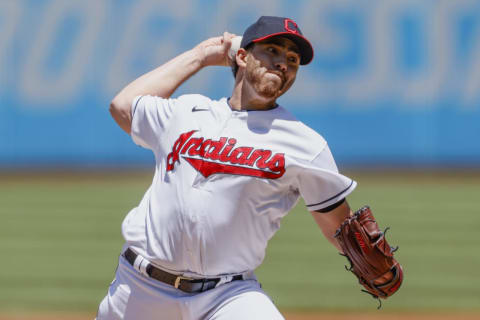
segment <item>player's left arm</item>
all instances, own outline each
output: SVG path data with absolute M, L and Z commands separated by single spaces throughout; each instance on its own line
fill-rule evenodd
M 336 231 L 345 219 L 350 216 L 352 212 L 348 203 L 344 198 L 339 204 L 332 209 L 327 211 L 324 210 L 320 211 L 310 211 L 317 224 L 329 242 L 333 244 L 339 251 L 339 252 L 343 253 L 341 248 L 338 242 L 334 236 Z

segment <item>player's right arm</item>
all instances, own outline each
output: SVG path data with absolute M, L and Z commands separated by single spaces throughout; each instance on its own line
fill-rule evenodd
M 164 98 L 169 98 L 180 85 L 205 66 L 228 66 L 228 51 L 231 45 L 231 39 L 236 35 L 225 32 L 223 36 L 211 38 L 202 42 L 192 49 L 181 54 L 157 68 L 139 77 L 129 84 L 118 93 L 110 103 L 110 113 L 120 127 L 130 135 L 131 129 L 132 116 L 131 111 L 132 103 L 135 97 L 143 95 L 147 95 L 158 96 Z

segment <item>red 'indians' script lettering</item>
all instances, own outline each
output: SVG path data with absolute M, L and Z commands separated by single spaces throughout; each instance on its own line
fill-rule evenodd
M 236 147 L 237 140 L 233 138 L 222 137 L 218 140 L 206 139 L 202 137 L 192 137 L 196 130 L 193 130 L 180 135 L 173 145 L 172 150 L 167 157 L 167 171 L 172 171 L 175 167 L 176 163 L 180 161 L 180 156 L 184 159 L 205 177 L 219 173 L 226 174 L 243 175 L 269 179 L 276 179 L 281 177 L 285 172 L 285 159 L 283 153 L 272 154 L 272 150 L 256 149 L 252 147 L 244 146 Z

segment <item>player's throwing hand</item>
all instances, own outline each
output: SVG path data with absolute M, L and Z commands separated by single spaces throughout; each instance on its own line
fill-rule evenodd
M 224 32 L 223 36 L 216 37 L 210 38 L 204 41 L 197 45 L 194 49 L 199 56 L 202 62 L 202 66 L 228 66 L 230 65 L 228 56 L 228 52 L 230 48 L 232 42 L 231 41 L 236 35 L 228 32 Z

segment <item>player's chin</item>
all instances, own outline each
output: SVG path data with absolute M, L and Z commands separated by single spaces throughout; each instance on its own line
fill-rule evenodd
M 280 91 L 276 90 L 260 90 L 262 91 L 258 92 L 260 96 L 261 96 L 266 99 L 270 100 L 275 99 L 281 95 Z
M 259 86 L 259 90 L 257 90 L 260 95 L 266 98 L 276 98 L 285 92 L 282 90 L 284 86 L 282 82 L 277 82 L 269 81 Z

